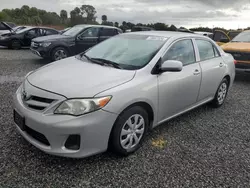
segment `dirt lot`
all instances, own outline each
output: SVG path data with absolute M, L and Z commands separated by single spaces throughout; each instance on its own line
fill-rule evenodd
M 238 74 L 224 106 L 218 109 L 213 109 L 205 105 L 158 127 L 147 136 L 146 142 L 140 150 L 133 155 L 126 158 L 120 158 L 109 152 L 84 159 L 70 159 L 51 156 L 40 151 L 25 141 L 17 132 L 12 119 L 12 96 L 22 80 L 25 74 L 48 63 L 32 54 L 29 50 L 22 50 L 16 51 L 4 49 L 0 49 L 0 152 L 0 187 L 22 187 L 46 188 L 51 187 L 55 188 L 70 187 L 189 187 L 250 187 L 250 126 L 249 122 L 250 98 L 250 74 Z M 162 145 L 156 141 L 163 141 Z

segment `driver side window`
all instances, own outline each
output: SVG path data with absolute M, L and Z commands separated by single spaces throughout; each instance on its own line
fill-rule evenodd
M 164 56 L 163 59 L 164 61 L 171 60 L 176 60 L 182 62 L 183 66 L 191 64 L 196 62 L 195 58 L 195 54 L 192 41 L 189 39 L 184 39 L 186 40 L 181 40 L 173 44 Z
M 92 27 L 94 28 L 90 28 L 84 31 L 83 32 L 79 37 L 80 39 L 87 38 L 98 37 L 99 29 L 100 28 L 96 28 Z

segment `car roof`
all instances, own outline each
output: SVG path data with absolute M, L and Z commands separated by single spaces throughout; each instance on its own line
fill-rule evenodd
M 113 26 L 99 25 L 92 25 L 84 24 L 80 24 L 75 26 L 89 27 L 102 27 L 107 28 L 120 29 L 118 28 Z
M 124 33 L 127 35 L 135 35 L 133 34 L 142 35 L 148 35 L 164 37 L 170 38 L 175 37 L 192 37 L 197 36 L 195 37 L 203 38 L 207 39 L 207 36 L 204 36 L 197 34 L 185 32 L 171 31 L 143 31 L 141 32 L 142 31 L 138 32 Z

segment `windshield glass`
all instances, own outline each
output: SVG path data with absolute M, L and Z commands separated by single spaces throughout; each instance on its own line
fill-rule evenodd
M 232 42 L 250 42 L 250 31 L 245 31 L 247 32 L 243 32 L 239 34 L 234 38 L 233 38 Z
M 61 35 L 74 36 L 75 36 L 85 28 L 86 27 L 80 26 L 76 26 L 74 27 L 73 27 L 69 29 L 65 32 Z
M 163 45 L 166 42 L 167 38 L 163 37 L 144 35 L 133 35 L 120 35 L 109 39 L 95 46 L 89 50 L 84 54 L 93 59 L 97 58 L 99 59 L 103 59 L 114 62 L 120 65 L 124 69 L 129 69 L 133 70 L 141 68 L 147 64 L 156 54 Z
M 27 27 L 21 26 L 16 26 L 18 27 L 14 27 L 13 29 L 15 32 L 25 29 Z
M 33 29 L 28 27 L 17 31 L 16 32 L 17 34 L 20 33 L 27 31 L 31 29 Z

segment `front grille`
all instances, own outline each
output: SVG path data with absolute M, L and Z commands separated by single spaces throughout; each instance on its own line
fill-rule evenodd
M 23 101 L 26 106 L 32 109 L 40 111 L 46 109 L 49 105 L 55 101 L 55 99 L 50 99 L 37 96 L 30 95 L 32 96 L 23 95 Z
M 47 146 L 50 146 L 50 144 L 46 137 L 42 134 L 34 130 L 27 126 L 26 125 L 25 129 L 27 133 L 28 134 L 35 139 L 41 143 Z
M 234 58 L 235 60 L 242 61 L 250 61 L 250 53 L 246 52 L 241 52 L 229 51 L 225 51 L 226 53 L 230 53 Z

